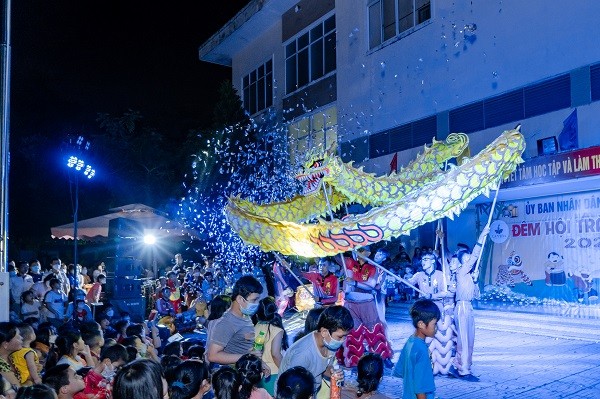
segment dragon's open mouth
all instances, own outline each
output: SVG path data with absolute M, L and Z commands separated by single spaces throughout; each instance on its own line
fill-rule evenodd
M 311 194 L 317 191 L 320 187 L 321 180 L 325 175 L 325 171 L 320 171 L 322 172 L 317 172 L 309 174 L 305 174 L 297 176 L 297 179 L 304 184 L 303 195 Z

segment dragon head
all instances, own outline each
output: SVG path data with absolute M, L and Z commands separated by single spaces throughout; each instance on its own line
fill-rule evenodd
M 308 152 L 305 158 L 305 161 L 302 167 L 302 171 L 296 175 L 296 179 L 300 181 L 303 185 L 303 195 L 308 195 L 317 192 L 320 188 L 322 181 L 330 180 L 340 170 L 341 164 L 336 155 L 336 142 L 331 147 L 326 150 L 313 149 Z

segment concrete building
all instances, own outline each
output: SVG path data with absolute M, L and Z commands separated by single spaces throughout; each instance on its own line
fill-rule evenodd
M 443 0 L 253 0 L 199 49 L 200 60 L 232 67 L 232 80 L 250 114 L 259 119 L 267 110 L 285 121 L 292 163 L 310 147 L 338 142 L 343 159 L 363 164 L 366 170 L 381 174 L 389 172 L 391 158 L 398 153 L 398 165 L 407 164 L 431 138 L 443 139 L 451 132 L 469 133 L 471 154 L 475 154 L 502 132 L 520 123 L 527 142 L 524 164 L 501 186 L 494 224 L 496 231 L 484 278 L 485 284 L 501 286 L 527 298 L 544 298 L 597 306 L 600 267 L 600 201 L 600 47 L 596 43 L 600 30 L 595 16 L 600 15 L 600 3 L 590 0 L 567 3 L 556 0 L 451 1 Z M 448 244 L 451 249 L 459 242 L 475 242 L 477 213 L 486 207 L 472 205 L 456 221 L 447 221 Z M 431 242 L 431 227 L 410 236 L 413 246 Z M 479 215 L 483 224 L 488 215 Z

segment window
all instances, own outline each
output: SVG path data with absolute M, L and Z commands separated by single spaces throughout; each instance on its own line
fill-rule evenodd
M 336 69 L 336 36 L 335 15 L 333 15 L 292 40 L 285 45 L 286 85 L 286 94 L 291 93 L 303 87 L 329 73 Z
M 299 165 L 304 162 L 306 153 L 311 149 L 317 147 L 324 149 L 329 148 L 333 143 L 337 142 L 337 107 L 333 106 L 322 110 L 314 114 L 302 118 L 290 124 L 288 129 L 290 161 L 292 165 Z
M 430 0 L 375 0 L 370 2 L 368 6 L 369 20 L 369 48 L 373 48 L 378 46 L 382 43 L 407 31 L 431 19 L 431 9 Z
M 244 77 L 242 86 L 243 90 L 243 97 L 244 109 L 251 115 L 255 114 L 273 105 L 273 87 L 272 82 L 273 80 L 272 63 L 271 59 L 264 64 Z

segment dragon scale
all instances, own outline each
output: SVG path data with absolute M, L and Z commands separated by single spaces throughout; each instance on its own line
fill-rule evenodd
M 452 217 L 464 209 L 470 201 L 482 193 L 488 195 L 490 190 L 496 188 L 501 178 L 513 172 L 522 160 L 521 155 L 525 147 L 524 138 L 518 130 L 510 130 L 505 132 L 474 157 L 455 167 L 440 173 L 440 177 L 431 181 L 418 184 L 402 198 L 372 209 L 364 214 L 348 216 L 342 220 L 336 219 L 329 221 L 320 220 L 313 224 L 303 224 L 285 220 L 277 220 L 250 213 L 230 201 L 225 208 L 226 215 L 231 226 L 247 244 L 257 245 L 264 251 L 277 251 L 286 255 L 298 255 L 306 257 L 319 257 L 337 254 L 351 249 L 402 235 L 419 226 L 446 216 Z

